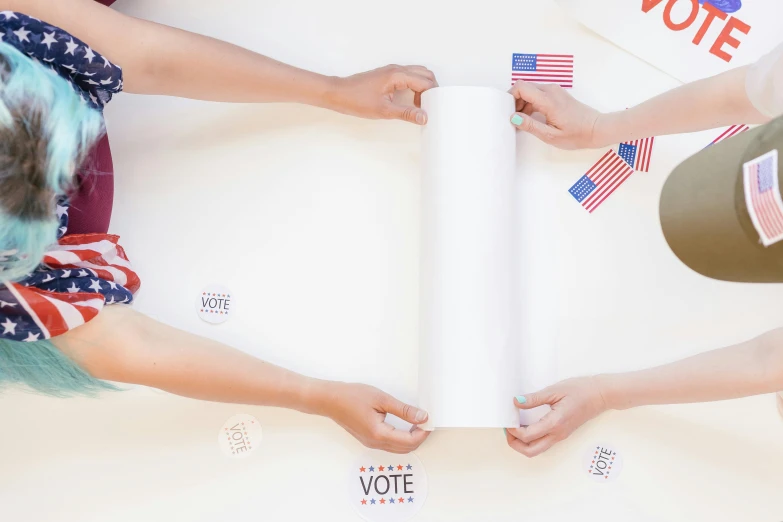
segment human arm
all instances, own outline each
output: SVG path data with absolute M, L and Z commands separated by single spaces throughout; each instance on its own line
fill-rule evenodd
M 426 123 L 426 114 L 416 105 L 398 103 L 393 99 L 394 91 L 410 89 L 419 94 L 436 85 L 434 74 L 422 66 L 390 66 L 343 78 L 322 75 L 294 67 L 223 41 L 125 15 L 90 0 L 0 0 L 0 9 L 18 11 L 41 19 L 58 26 L 84 41 L 123 69 L 125 91 L 133 93 L 166 95 L 212 101 L 257 103 L 266 102 L 295 102 L 321 107 L 364 118 L 400 119 L 421 124 Z
M 429 433 L 416 428 L 411 431 L 398 430 L 383 421 L 388 412 L 414 424 L 421 424 L 427 419 L 426 413 L 402 402 L 371 386 L 321 380 L 306 377 L 263 361 L 215 341 L 184 332 L 156 321 L 125 306 L 109 306 L 90 322 L 54 339 L 54 345 L 95 378 L 117 382 L 147 385 L 190 398 L 221 402 L 282 407 L 331 418 L 367 446 L 397 453 L 407 453 L 417 448 L 426 438 Z
M 553 409 L 536 423 L 529 426 L 507 430 L 507 440 L 511 447 L 529 457 L 540 454 L 557 442 L 563 440 L 583 424 L 606 410 L 620 410 L 647 405 L 705 402 L 730 399 L 774 392 L 783 389 L 783 329 L 777 329 L 743 343 L 707 352 L 665 365 L 633 372 L 600 375 L 565 380 L 537 392 L 514 398 L 515 404 L 523 410 L 546 404 Z
M 641 138 L 697 131 L 740 123 L 763 123 L 770 119 L 759 112 L 751 101 L 746 90 L 746 80 L 750 67 L 746 65 L 709 78 L 686 84 L 661 94 L 627 110 L 603 113 L 579 102 L 559 86 L 517 82 L 511 91 L 517 101 L 517 115 L 523 121 L 513 120 L 521 130 L 529 132 L 545 142 L 564 149 L 597 148 Z M 530 117 L 533 112 L 543 114 L 547 122 L 538 121 Z

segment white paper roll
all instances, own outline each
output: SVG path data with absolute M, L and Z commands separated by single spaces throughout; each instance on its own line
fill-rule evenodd
M 514 294 L 514 271 L 515 130 L 508 120 L 514 111 L 514 98 L 509 94 L 495 89 L 476 87 L 443 87 L 424 92 L 421 106 L 428 112 L 429 122 L 423 129 L 422 158 L 422 198 L 419 398 L 421 407 L 430 413 L 424 429 L 481 427 L 494 428 L 519 426 L 519 416 L 512 398 L 521 391 L 518 337 L 516 330 L 518 304 Z

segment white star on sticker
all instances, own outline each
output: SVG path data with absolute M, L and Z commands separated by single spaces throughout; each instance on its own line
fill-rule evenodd
M 6 21 L 12 19 L 19 19 L 13 11 L 2 11 L 0 14 L 5 15 L 5 16 Z
M 30 34 L 30 31 L 25 30 L 24 26 L 18 30 L 12 32 L 16 35 L 20 42 L 27 42 L 31 41 L 26 37 Z
M 78 274 L 78 277 L 86 277 L 89 275 L 87 271 L 82 269 Z
M 110 296 L 110 299 L 104 304 L 108 305 L 115 304 L 116 302 L 113 296 Z
M 56 207 L 56 211 L 58 219 L 60 218 L 67 213 L 68 208 L 64 206 L 62 206 L 58 204 Z
M 41 43 L 41 44 L 46 45 L 49 50 L 51 50 L 51 44 L 56 44 L 57 42 L 54 31 L 51 33 L 44 33 L 44 38 Z
M 45 279 L 41 281 L 43 282 L 41 283 L 46 283 L 54 280 L 54 278 L 51 274 L 47 274 Z
M 107 282 L 109 283 L 111 289 L 116 290 L 118 289 L 118 287 L 116 283 L 112 281 Z
M 98 292 L 103 289 L 102 288 L 100 285 L 100 281 L 96 279 L 97 280 L 93 280 L 93 281 L 89 288 L 93 289 L 96 292 Z
M 62 278 L 66 278 L 70 277 L 71 273 L 71 270 L 63 270 L 61 277 Z
M 114 82 L 112 78 L 107 79 L 109 80 L 102 80 L 100 81 L 101 85 L 108 85 Z
M 75 282 L 73 282 L 71 287 L 67 288 L 67 291 L 70 293 L 75 293 L 79 292 L 79 288 L 76 286 Z
M 89 63 L 91 63 L 93 58 L 96 56 L 95 54 L 89 46 L 86 46 L 85 56 L 87 59 Z
M 79 46 L 73 40 L 71 37 L 70 42 L 66 42 L 67 50 L 66 48 L 65 54 L 70 54 L 74 56 L 75 56 L 75 52 L 78 48 Z
M 3 335 L 9 334 L 10 333 L 11 335 L 15 335 L 15 329 L 17 325 L 18 324 L 13 322 L 8 318 L 6 318 L 6 322 L 1 324 L 0 326 L 4 327 Z
M 96 85 L 96 86 L 100 85 L 100 84 L 96 82 L 91 79 L 87 79 L 86 82 L 87 83 L 91 85 Z
M 10 307 L 12 308 L 16 306 L 16 303 L 11 303 L 0 300 L 0 308 L 7 307 L 5 306 Z
M 93 104 L 97 105 L 98 103 L 98 101 L 96 97 L 91 93 L 90 92 L 89 96 Z
M 105 67 L 109 67 L 111 66 L 111 62 L 104 56 L 103 58 L 104 62 L 104 69 Z
M 121 301 L 121 304 L 127 303 L 129 300 L 127 296 L 122 300 L 124 301 Z
M 35 342 L 39 340 L 38 338 L 40 334 L 33 334 L 31 331 L 26 339 L 24 339 L 24 342 Z

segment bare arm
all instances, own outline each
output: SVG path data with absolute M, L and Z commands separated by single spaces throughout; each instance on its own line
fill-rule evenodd
M 751 340 L 732 346 L 711 351 L 669 364 L 635 372 L 601 375 L 595 378 L 608 409 L 625 409 L 643 405 L 685 403 L 714 401 L 775 392 L 783 389 L 783 329 L 778 329 Z
M 427 117 L 420 108 L 395 104 L 392 97 L 395 90 L 411 89 L 419 93 L 436 85 L 434 74 L 422 66 L 390 66 L 370 72 L 345 78 L 330 77 L 297 68 L 223 41 L 124 15 L 91 0 L 0 0 L 0 9 L 18 11 L 59 26 L 86 42 L 123 69 L 125 91 L 133 93 L 167 95 L 212 101 L 235 102 L 294 102 L 317 106 L 365 118 L 396 118 L 423 124 Z
M 596 124 L 596 142 L 605 145 L 653 136 L 691 132 L 742 123 L 750 124 L 767 122 L 769 118 L 759 113 L 751 102 L 746 91 L 746 78 L 748 66 L 731 70 L 716 76 L 689 83 L 666 92 L 629 109 L 601 115 Z
M 417 429 L 410 432 L 397 430 L 384 422 L 387 411 L 416 425 L 426 421 L 427 414 L 369 386 L 326 381 L 306 377 L 260 360 L 215 341 L 184 332 L 155 321 L 125 306 L 110 306 L 89 323 L 53 340 L 55 345 L 93 376 L 100 379 L 151 386 L 191 398 L 222 402 L 283 407 L 331 418 L 367 446 L 399 453 L 409 453 L 425 440 L 427 432 Z
M 563 440 L 583 424 L 608 409 L 625 409 L 645 405 L 702 402 L 729 399 L 774 392 L 783 389 L 783 329 L 777 329 L 751 340 L 732 346 L 711 351 L 658 367 L 634 372 L 611 374 L 565 380 L 537 392 L 515 397 L 515 404 L 523 410 L 546 404 L 553 409 L 538 422 L 529 426 L 507 430 L 507 441 L 514 449 L 530 457 L 540 454 L 557 442 Z

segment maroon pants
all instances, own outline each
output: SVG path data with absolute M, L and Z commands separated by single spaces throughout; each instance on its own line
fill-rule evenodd
M 68 233 L 73 234 L 96 233 L 107 233 L 109 226 L 112 212 L 114 189 L 114 176 L 111 152 L 108 136 L 104 135 L 93 148 L 88 157 L 77 173 L 77 187 L 70 196 L 70 203 Z M 109 6 L 116 0 L 95 0 L 100 3 Z

